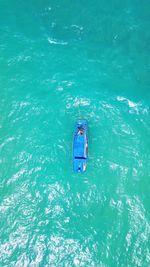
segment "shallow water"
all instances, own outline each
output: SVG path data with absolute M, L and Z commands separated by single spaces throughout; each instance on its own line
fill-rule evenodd
M 1 150 L 0 165 L 1 184 L 0 184 L 1 231 L 0 256 L 1 266 L 44 266 L 126 267 L 139 266 L 146 267 L 150 266 L 150 207 L 149 203 L 150 185 L 149 181 L 150 157 L 150 82 L 149 77 L 150 63 L 150 36 L 149 7 L 147 1 L 104 1 L 44 1 L 40 0 L 28 2 L 2 0 L 0 12 L 0 30 L 1 34 L 0 45 L 0 67 L 1 71 L 0 80 L 0 146 Z M 74 174 L 72 170 L 72 141 L 75 121 L 78 117 L 87 118 L 89 126 L 89 159 L 86 174 Z

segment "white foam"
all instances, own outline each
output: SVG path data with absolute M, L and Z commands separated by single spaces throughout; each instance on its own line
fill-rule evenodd
M 78 106 L 79 105 L 86 106 L 90 105 L 90 100 L 86 98 L 82 98 L 78 99 L 80 98 L 75 98 L 74 101 L 73 106 Z
M 121 96 L 117 96 L 117 100 L 119 101 L 123 101 L 127 103 L 129 107 L 133 108 L 139 106 L 140 104 L 141 103 L 136 103 L 126 98 Z
M 61 45 L 67 45 L 68 43 L 63 41 L 59 41 L 55 39 L 49 38 L 48 37 L 48 41 L 50 44 Z
M 0 146 L 1 149 L 6 145 L 16 139 L 14 138 L 16 137 L 10 137 L 6 139 Z
M 71 27 L 81 30 L 83 30 L 83 27 L 81 26 L 79 26 L 75 24 L 74 24 L 72 25 L 71 26 Z

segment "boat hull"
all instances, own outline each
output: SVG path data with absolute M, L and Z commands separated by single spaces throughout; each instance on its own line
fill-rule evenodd
M 73 168 L 74 172 L 83 172 L 86 170 L 88 157 L 88 134 L 87 121 L 85 120 L 78 120 L 75 125 L 74 137 L 73 148 Z

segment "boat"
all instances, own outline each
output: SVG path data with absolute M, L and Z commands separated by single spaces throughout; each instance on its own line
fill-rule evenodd
M 73 168 L 74 172 L 84 172 L 86 169 L 88 157 L 88 132 L 87 121 L 85 120 L 81 120 L 81 119 L 77 121 L 75 125 L 74 137 L 73 148 Z

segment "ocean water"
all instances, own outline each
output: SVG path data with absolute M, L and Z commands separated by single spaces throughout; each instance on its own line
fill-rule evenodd
M 87 0 L 67 1 L 58 0 L 16 1 L 0 0 L 0 7 L 0 191 L 0 266 L 21 267 L 93 267 L 150 267 L 150 261 L 150 78 L 150 3 L 145 0 L 109 1 Z M 84 174 L 75 174 L 72 170 L 72 146 L 74 126 L 75 122 L 79 117 L 87 119 L 89 127 L 89 158 L 87 170 Z

